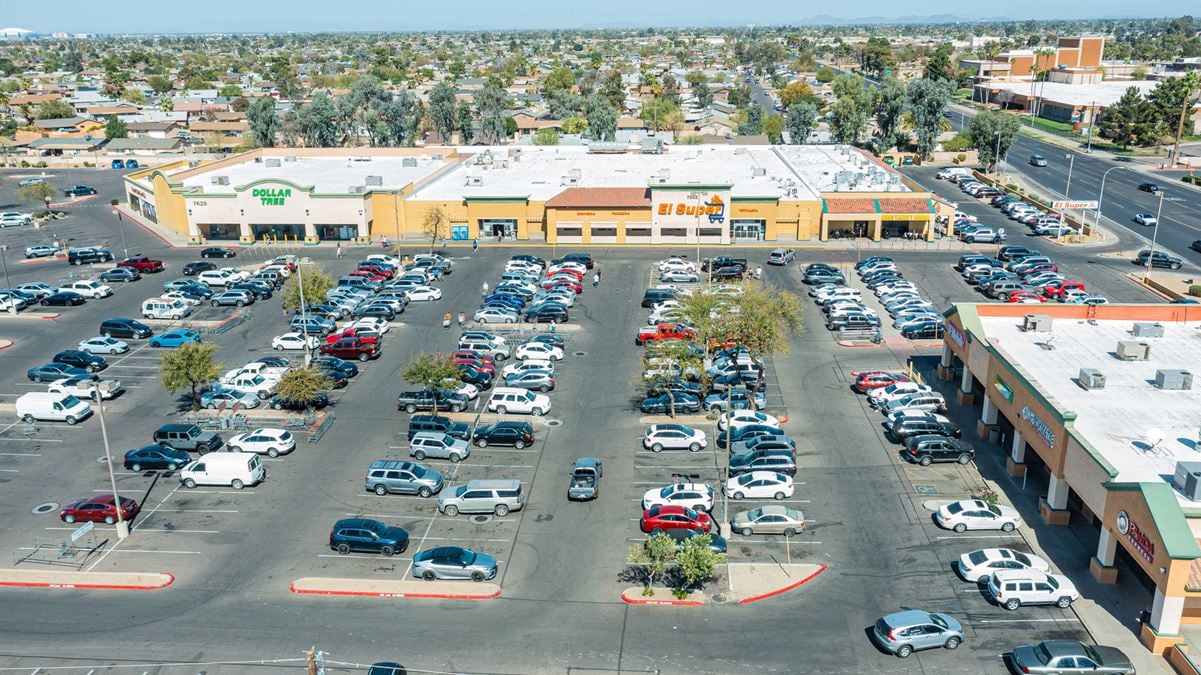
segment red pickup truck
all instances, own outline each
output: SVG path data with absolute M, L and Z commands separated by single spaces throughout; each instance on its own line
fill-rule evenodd
M 650 341 L 656 341 L 668 339 L 672 339 L 689 340 L 695 338 L 695 331 L 689 327 L 673 323 L 661 323 L 656 326 L 640 329 L 635 339 L 635 344 L 640 346 Z
M 145 256 L 135 256 L 116 263 L 116 267 L 128 267 L 136 269 L 139 273 L 160 272 L 164 270 L 164 265 L 162 261 L 149 258 Z
M 320 353 L 348 360 L 357 359 L 361 361 L 365 361 L 379 357 L 381 353 L 379 342 L 367 342 L 359 338 L 352 337 L 341 339 L 333 343 L 322 345 L 320 349 Z

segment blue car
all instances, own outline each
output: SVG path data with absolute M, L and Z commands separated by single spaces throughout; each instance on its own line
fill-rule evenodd
M 27 372 L 28 379 L 36 383 L 47 382 L 52 382 L 60 379 L 78 377 L 91 378 L 92 376 L 84 369 L 62 363 L 53 362 L 32 368 Z
M 149 345 L 155 348 L 177 348 L 184 344 L 195 343 L 201 343 L 201 335 L 196 331 L 189 329 L 175 329 L 165 333 L 154 337 L 150 340 Z
M 513 295 L 508 293 L 493 293 L 483 299 L 485 305 L 495 304 L 499 304 L 516 309 L 522 309 L 526 304 L 526 299 L 520 296 Z

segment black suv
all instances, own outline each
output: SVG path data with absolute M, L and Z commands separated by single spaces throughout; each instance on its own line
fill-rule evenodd
M 906 449 L 903 455 L 908 461 L 915 462 L 925 467 L 935 462 L 957 462 L 961 464 L 967 464 L 974 458 L 974 451 L 973 447 L 958 439 L 939 435 L 920 435 L 908 437 L 905 442 Z
M 153 433 L 152 439 L 155 443 L 179 450 L 194 450 L 202 455 L 220 448 L 223 444 L 223 440 L 216 432 L 204 431 L 198 426 L 193 424 L 181 424 L 175 423 L 163 425 Z
M 552 266 L 564 262 L 572 262 L 584 265 L 588 269 L 594 268 L 594 261 L 590 253 L 570 253 L 562 257 L 551 261 Z
M 55 362 L 62 363 L 84 369 L 90 372 L 96 372 L 104 369 L 108 367 L 106 360 L 100 356 L 79 350 L 65 350 L 56 354 L 52 360 Z
M 426 389 L 424 390 L 403 392 L 398 395 L 397 402 L 398 409 L 410 413 L 420 410 L 447 410 L 453 412 L 460 412 L 467 408 L 467 400 L 465 396 L 442 390 L 437 391 Z
M 504 421 L 477 428 L 471 438 L 476 446 L 481 448 L 491 445 L 511 446 L 520 449 L 534 443 L 534 430 L 528 422 Z
M 147 325 L 139 321 L 125 318 L 111 318 L 103 321 L 99 327 L 99 334 L 106 337 L 141 339 L 148 338 L 153 334 L 153 330 Z
M 1149 258 L 1152 267 L 1169 268 L 1175 270 L 1181 268 L 1184 262 L 1181 258 L 1159 251 L 1152 253 L 1148 250 L 1142 250 L 1138 254 L 1134 262 L 1140 266 L 1147 266 Z
M 428 432 L 444 433 L 456 438 L 464 440 L 470 440 L 471 436 L 469 425 L 463 422 L 456 422 L 445 416 L 429 414 L 412 415 L 409 422 L 407 436 L 410 442 L 417 433 Z
M 286 410 L 301 411 L 309 409 L 307 408 L 320 409 L 325 408 L 329 403 L 329 399 L 327 393 L 323 391 L 318 391 L 315 400 L 311 402 L 305 402 L 295 399 L 286 398 L 278 395 L 272 397 L 270 403 L 270 407 L 275 410 Z
M 714 258 L 702 260 L 701 271 L 707 272 L 711 269 L 716 270 L 726 267 L 736 267 L 744 271 L 748 269 L 749 261 L 745 258 L 736 258 L 728 256 L 719 256 Z
M 910 436 L 934 435 L 958 438 L 961 433 L 959 429 L 949 422 L 945 422 L 931 414 L 927 413 L 919 415 L 905 416 L 897 420 L 891 418 L 884 423 L 888 433 L 895 442 L 904 443 Z
M 997 255 L 997 259 L 1006 262 L 1017 260 L 1024 257 L 1037 256 L 1041 254 L 1024 246 L 1014 245 L 1010 246 L 1004 246 L 999 249 Z
M 202 272 L 217 269 L 217 265 L 213 263 L 205 261 L 194 261 L 184 265 L 181 272 L 186 276 L 194 276 Z
M 642 308 L 649 308 L 661 302 L 672 300 L 676 298 L 675 292 L 670 289 L 650 288 L 645 291 L 641 304 Z
M 367 519 L 344 519 L 335 522 L 329 536 L 330 548 L 345 556 L 353 551 L 376 552 L 386 557 L 405 551 L 408 547 L 409 537 L 407 531 L 400 527 L 390 526 L 378 521 Z
M 68 262 L 73 265 L 78 265 L 112 261 L 114 257 L 110 250 L 105 249 L 87 248 L 82 249 L 73 249 L 68 251 Z

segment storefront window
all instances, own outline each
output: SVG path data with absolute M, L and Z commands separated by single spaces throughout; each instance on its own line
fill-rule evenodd
M 650 237 L 652 232 L 651 228 L 641 227 L 626 227 L 626 234 L 627 238 L 640 237 Z
M 517 221 L 514 219 L 479 219 L 479 229 L 482 237 L 505 239 L 517 239 Z
M 688 236 L 688 228 L 663 228 L 660 232 L 661 237 L 678 237 L 683 238 Z
M 733 239 L 738 240 L 763 240 L 765 236 L 765 221 L 758 219 L 737 219 L 731 221 L 731 231 Z
M 152 222 L 157 223 L 157 214 L 155 206 L 148 202 L 143 202 L 143 215 Z
M 240 226 L 235 223 L 233 224 L 208 224 L 200 225 L 198 228 L 205 238 L 212 240 L 236 240 L 240 238 Z
M 593 227 L 590 234 L 594 237 L 616 237 L 617 233 L 617 227 Z
M 720 238 L 723 234 L 723 228 L 700 228 L 699 233 L 701 237 L 713 237 Z
M 355 225 L 342 225 L 318 224 L 316 226 L 317 236 L 322 240 L 329 240 L 344 241 L 351 240 L 358 236 L 358 227 Z
M 578 237 L 582 236 L 582 227 L 557 227 L 557 235 L 560 237 Z
M 278 240 L 289 239 L 304 239 L 304 226 L 301 224 L 252 224 L 252 233 L 257 240 L 261 240 L 265 237 Z

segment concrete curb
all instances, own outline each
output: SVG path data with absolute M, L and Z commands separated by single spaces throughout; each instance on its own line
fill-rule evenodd
M 787 592 L 794 590 L 814 579 L 829 567 L 825 564 L 819 564 L 819 568 L 807 576 L 796 582 L 787 586 L 758 595 L 739 600 L 737 604 L 749 604 L 780 595 Z
M 310 595 L 419 599 L 479 600 L 495 599 L 501 595 L 501 590 L 498 585 L 490 583 L 471 583 L 470 588 L 478 588 L 480 592 L 440 592 L 436 589 L 446 589 L 464 586 L 465 582 L 440 582 L 351 579 L 308 577 L 293 581 L 288 590 L 295 594 Z M 425 587 L 432 590 L 407 590 Z
M 61 313 L 47 312 L 31 312 L 21 313 L 14 315 L 7 312 L 0 312 L 0 319 L 6 318 L 11 319 L 57 319 L 61 317 Z
M 0 339 L 0 350 L 6 349 L 12 346 L 15 343 L 11 340 L 5 339 Z
M 105 590 L 158 590 L 173 584 L 175 576 L 165 573 L 105 573 L 2 569 L 0 573 L 0 587 L 16 587 L 39 588 Z
M 22 265 L 28 265 L 52 262 L 64 262 L 68 259 L 64 256 L 45 256 L 47 257 L 30 258 L 19 261 L 15 264 Z
M 51 208 L 58 208 L 71 206 L 91 200 L 96 199 L 99 195 L 86 195 L 69 201 L 53 203 L 49 204 Z
M 705 602 L 701 593 L 702 600 L 697 600 L 687 599 L 681 600 L 673 597 L 667 598 L 647 598 L 642 595 L 642 587 L 632 587 L 623 591 L 621 597 L 624 603 L 635 605 L 662 606 L 704 606 Z

